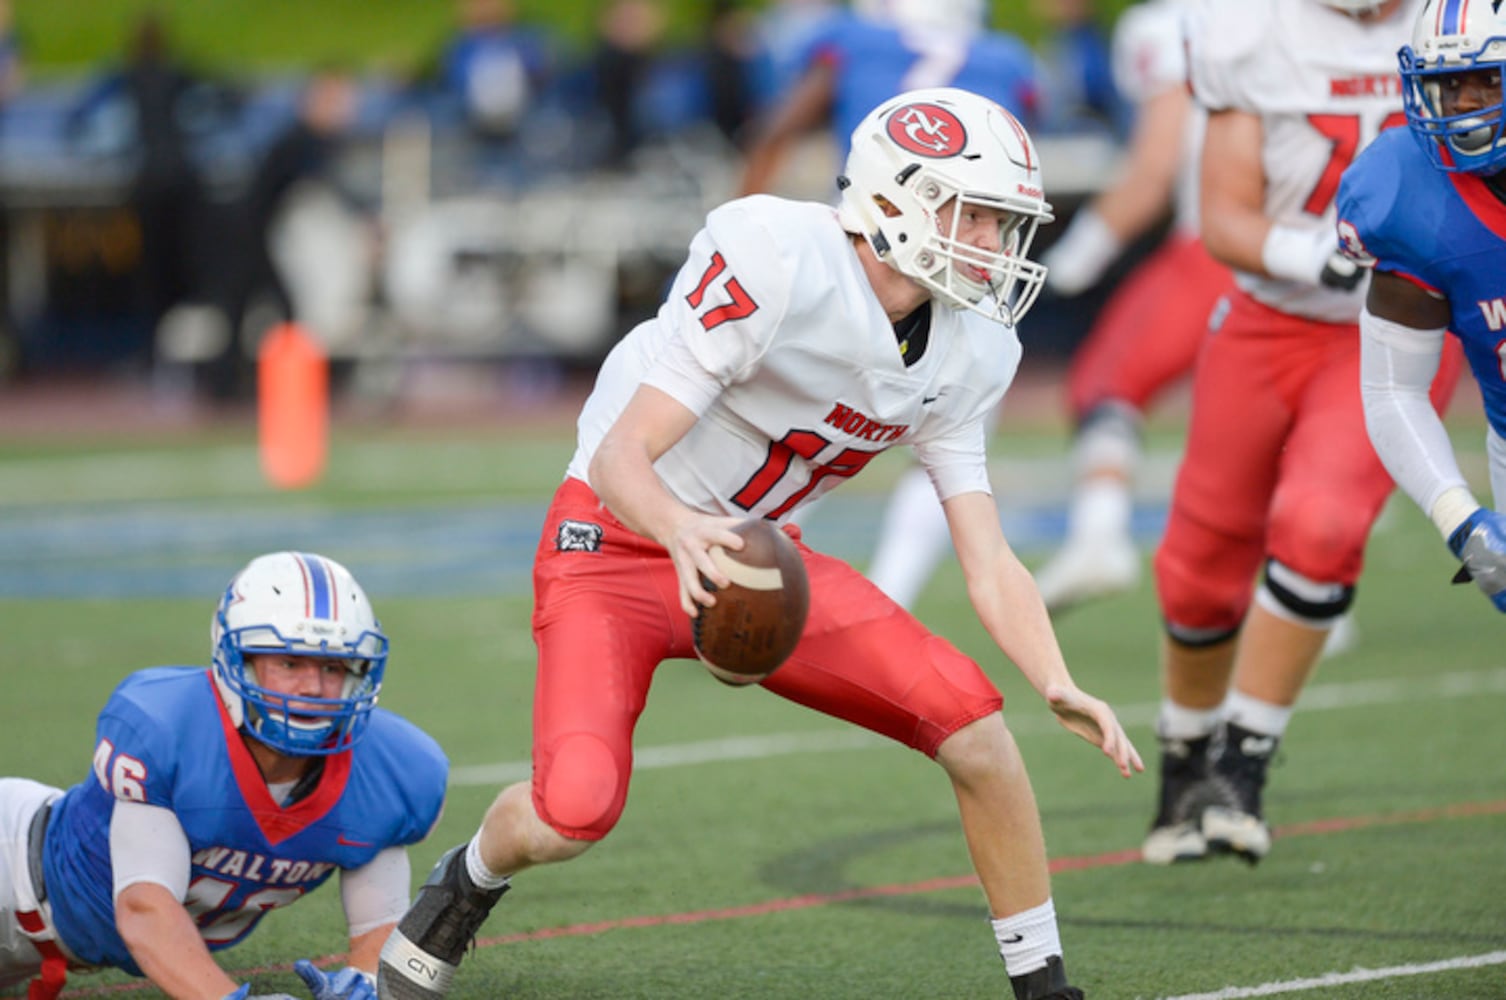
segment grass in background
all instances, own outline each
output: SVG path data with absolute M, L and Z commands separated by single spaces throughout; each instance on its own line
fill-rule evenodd
M 1473 589 L 1447 586 L 1451 562 L 1424 517 L 1398 502 L 1378 527 L 1357 602 L 1360 648 L 1322 666 L 1299 711 L 1272 776 L 1267 811 L 1279 834 L 1271 856 L 1254 870 L 1228 860 L 1163 871 L 1099 856 L 1136 849 L 1152 811 L 1153 776 L 1123 782 L 1094 750 L 1058 728 L 1036 695 L 990 645 L 968 608 L 954 564 L 940 572 L 916 611 L 982 662 L 1007 695 L 1006 712 L 1031 770 L 1053 858 L 1099 858 L 1097 865 L 1056 874 L 1054 891 L 1073 978 L 1096 999 L 1174 996 L 1298 977 L 1486 954 L 1506 950 L 1506 817 L 1499 810 L 1506 797 L 1506 685 L 1495 615 Z M 640 755 L 746 738 L 768 748 L 764 755 L 640 769 L 622 823 L 607 842 L 575 862 L 525 873 L 489 922 L 458 978 L 454 998 L 967 998 L 1008 994 L 943 776 L 928 760 L 756 690 L 727 690 L 690 662 L 661 667 L 637 740 Z M 154 563 L 141 563 L 142 587 L 168 562 L 217 583 L 175 595 L 0 600 L 0 648 L 7 694 L 0 706 L 0 770 L 67 786 L 87 774 L 95 714 L 120 676 L 150 664 L 207 662 L 208 622 L 218 584 L 263 544 L 255 518 L 280 523 L 287 544 L 313 547 L 345 560 L 366 583 L 395 648 L 382 703 L 431 731 L 450 755 L 454 779 L 439 829 L 413 852 L 415 885 L 445 848 L 470 836 L 499 783 L 476 772 L 499 765 L 521 773 L 528 755 L 533 663 L 526 581 L 448 590 L 414 568 L 403 536 L 443 531 L 474 510 L 504 520 L 539 511 L 570 450 L 565 430 L 517 443 L 492 434 L 340 433 L 325 484 L 307 494 L 277 495 L 259 484 L 253 448 L 241 440 L 133 442 L 127 450 L 26 444 L 0 449 L 0 570 L 43 575 L 68 562 L 80 581 L 111 571 L 134 531 L 167 512 L 190 537 L 164 540 Z M 1060 638 L 1079 683 L 1114 703 L 1152 760 L 1159 626 L 1149 586 L 1061 618 Z M 257 990 L 301 991 L 290 961 L 344 949 L 338 894 L 332 887 L 278 914 L 221 961 L 254 975 Z M 1497 965 L 1308 991 L 1323 998 L 1506 998 L 1506 970 Z M 108 515 L 110 531 L 38 558 L 17 525 Z M 185 513 L 225 509 L 238 529 L 227 538 L 194 536 Z M 409 513 L 379 537 L 341 533 L 340 524 L 364 526 L 373 508 Z M 901 466 L 879 464 L 851 489 L 873 501 Z M 502 938 L 604 921 L 640 925 L 498 943 Z M 1000 438 L 999 453 L 1050 451 L 1048 437 Z M 806 535 L 816 546 L 845 517 L 839 508 L 813 520 Z M 127 977 L 108 973 L 73 981 L 92 996 Z M 677 916 L 752 907 L 768 912 L 676 922 Z M 1484 814 L 1447 816 L 1449 808 L 1484 805 Z M 468 553 L 476 561 L 505 558 L 488 548 Z
M 415 69 L 436 51 L 455 21 L 454 0 L 104 0 L 12 0 L 30 69 L 45 76 L 96 68 L 117 59 L 132 23 L 141 12 L 155 9 L 167 18 L 185 54 L 201 65 L 227 72 L 285 71 L 333 60 L 377 72 L 403 73 Z M 522 19 L 552 28 L 569 45 L 584 50 L 594 36 L 597 12 L 605 7 L 605 0 L 515 0 Z M 1043 23 L 1032 4 L 993 0 L 993 25 L 1033 39 L 1041 35 Z M 697 37 L 708 6 L 703 0 L 665 0 L 673 40 L 685 42 Z M 1132 0 L 1109 0 L 1098 4 L 1105 25 Z M 769 4 L 751 0 L 745 6 L 758 11 Z

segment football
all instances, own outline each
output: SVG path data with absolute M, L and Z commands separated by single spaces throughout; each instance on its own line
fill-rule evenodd
M 733 553 L 718 546 L 711 549 L 709 555 L 731 582 L 727 588 L 717 588 L 703 577 L 702 584 L 715 593 L 716 605 L 702 608 L 692 622 L 695 650 L 711 674 L 720 681 L 736 687 L 760 682 L 786 660 L 800 640 L 809 605 L 809 585 L 802 558 L 793 541 L 771 521 L 750 518 L 733 530 L 744 538 L 745 548 Z

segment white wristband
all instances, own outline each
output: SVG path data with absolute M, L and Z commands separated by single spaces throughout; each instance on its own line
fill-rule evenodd
M 1067 296 L 1079 294 L 1099 281 L 1104 273 L 1124 249 L 1120 239 L 1091 206 L 1086 206 L 1076 213 L 1066 231 L 1042 256 L 1042 263 L 1047 267 L 1046 284 L 1056 294 Z
M 1272 225 L 1263 243 L 1261 256 L 1263 269 L 1272 277 L 1308 285 L 1318 285 L 1327 260 L 1339 251 L 1337 237 L 1332 229 L 1303 229 L 1282 225 Z
M 1429 515 L 1446 541 L 1481 504 L 1474 498 L 1468 489 L 1460 486 L 1454 486 L 1444 491 L 1432 505 Z

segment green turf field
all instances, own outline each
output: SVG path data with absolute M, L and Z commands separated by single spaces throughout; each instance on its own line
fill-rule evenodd
M 42 76 L 64 74 L 117 59 L 134 21 L 144 10 L 158 12 L 167 20 L 182 51 L 196 63 L 223 71 L 282 71 L 334 60 L 369 71 L 403 74 L 416 70 L 437 52 L 455 22 L 458 5 L 452 0 L 99 0 L 12 0 L 15 21 L 23 39 L 28 66 Z M 546 27 L 574 51 L 584 51 L 593 40 L 598 13 L 606 7 L 604 0 L 514 0 L 521 19 Z M 661 0 L 671 41 L 686 45 L 699 36 L 709 5 L 703 0 Z M 1011 0 L 992 0 L 992 25 L 1033 40 L 1043 33 L 1043 18 L 1034 5 Z M 1133 0 L 1099 0 L 1096 6 L 1105 25 Z M 757 12 L 768 6 L 768 0 L 746 0 L 740 5 Z
M 1357 605 L 1360 646 L 1322 665 L 1284 744 L 1267 799 L 1278 842 L 1258 869 L 1227 860 L 1161 871 L 1134 861 L 1156 786 L 1148 774 L 1126 782 L 1093 750 L 1059 729 L 1013 668 L 991 652 L 950 564 L 929 588 L 917 612 L 985 663 L 1007 696 L 1006 714 L 1025 751 L 1056 863 L 1055 897 L 1072 977 L 1096 1000 L 1151 997 L 1506 998 L 1506 677 L 1499 618 L 1473 589 L 1447 586 L 1452 561 L 1420 513 L 1396 501 L 1378 526 Z M 451 755 L 453 787 L 437 833 L 413 851 L 415 884 L 443 850 L 469 836 L 498 785 L 526 768 L 532 676 L 526 558 L 535 519 L 571 448 L 564 429 L 510 441 L 495 432 L 340 431 L 326 484 L 305 494 L 276 495 L 261 485 L 249 435 L 0 443 L 0 771 L 68 785 L 88 773 L 94 715 L 118 677 L 149 664 L 207 662 L 208 624 L 218 587 L 253 553 L 286 546 L 310 546 L 347 562 L 370 592 L 395 647 L 382 702 L 428 729 Z M 623 821 L 608 841 L 573 864 L 527 872 L 494 914 L 458 976 L 455 998 L 971 998 L 1009 995 L 941 773 L 928 761 L 763 693 L 722 687 L 691 662 L 665 664 L 639 731 L 640 768 Z M 1114 703 L 1148 758 L 1157 692 L 1157 612 L 1150 588 L 1064 616 L 1059 633 L 1079 683 Z M 332 887 L 269 917 L 248 941 L 221 958 L 262 992 L 304 993 L 290 962 L 343 949 L 337 890 Z M 1014 460 L 1052 454 L 1060 437 L 1032 430 L 996 441 L 1007 525 L 1031 560 L 1044 556 L 1054 486 L 1045 464 Z M 886 459 L 812 518 L 806 538 L 861 559 L 885 486 L 900 466 Z M 67 996 L 118 996 L 126 976 L 76 977 Z M 1478 430 L 1464 429 L 1471 470 L 1479 470 Z

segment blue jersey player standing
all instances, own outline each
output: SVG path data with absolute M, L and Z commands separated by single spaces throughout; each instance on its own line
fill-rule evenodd
M 1375 270 L 1360 325 L 1362 337 L 1362 388 L 1367 428 L 1376 451 L 1399 486 L 1430 516 L 1464 567 L 1456 580 L 1472 579 L 1500 610 L 1506 613 L 1506 513 L 1480 505 L 1465 482 L 1441 419 L 1428 404 L 1427 392 L 1450 330 L 1461 340 L 1470 369 L 1479 383 L 1488 423 L 1487 454 L 1496 509 L 1506 504 L 1506 184 L 1506 113 L 1502 97 L 1502 70 L 1506 63 L 1506 14 L 1499 3 L 1429 0 L 1420 12 L 1411 43 L 1399 52 L 1409 130 L 1383 133 L 1344 174 L 1339 194 L 1339 237 L 1347 253 Z
M 317 1000 L 361 1000 L 372 997 L 379 950 L 409 903 L 410 867 L 405 846 L 422 840 L 440 816 L 449 764 L 436 742 L 410 723 L 376 706 L 388 656 L 388 642 L 359 584 L 342 565 L 318 555 L 279 551 L 253 560 L 228 585 L 212 619 L 212 668 L 158 667 L 132 673 L 115 689 L 99 715 L 91 776 L 65 792 L 22 778 L 0 779 L 0 991 L 31 979 L 28 1000 L 56 998 L 70 971 L 112 966 L 146 978 L 173 1000 L 250 1000 L 251 986 L 235 982 L 210 955 L 244 940 L 268 910 L 292 903 L 338 873 L 351 944 L 346 968 L 327 974 L 305 960 L 295 966 Z
M 846 140 L 875 106 L 900 93 L 920 88 L 951 87 L 967 90 L 999 103 L 1030 129 L 1038 101 L 1035 59 L 1030 49 L 1014 35 L 985 29 L 986 15 L 984 0 L 867 0 L 829 19 L 811 40 L 801 58 L 802 74 L 764 118 L 747 153 L 739 194 L 771 192 L 793 144 L 804 135 L 824 129 L 841 148 L 834 149 L 839 163 L 847 157 Z

